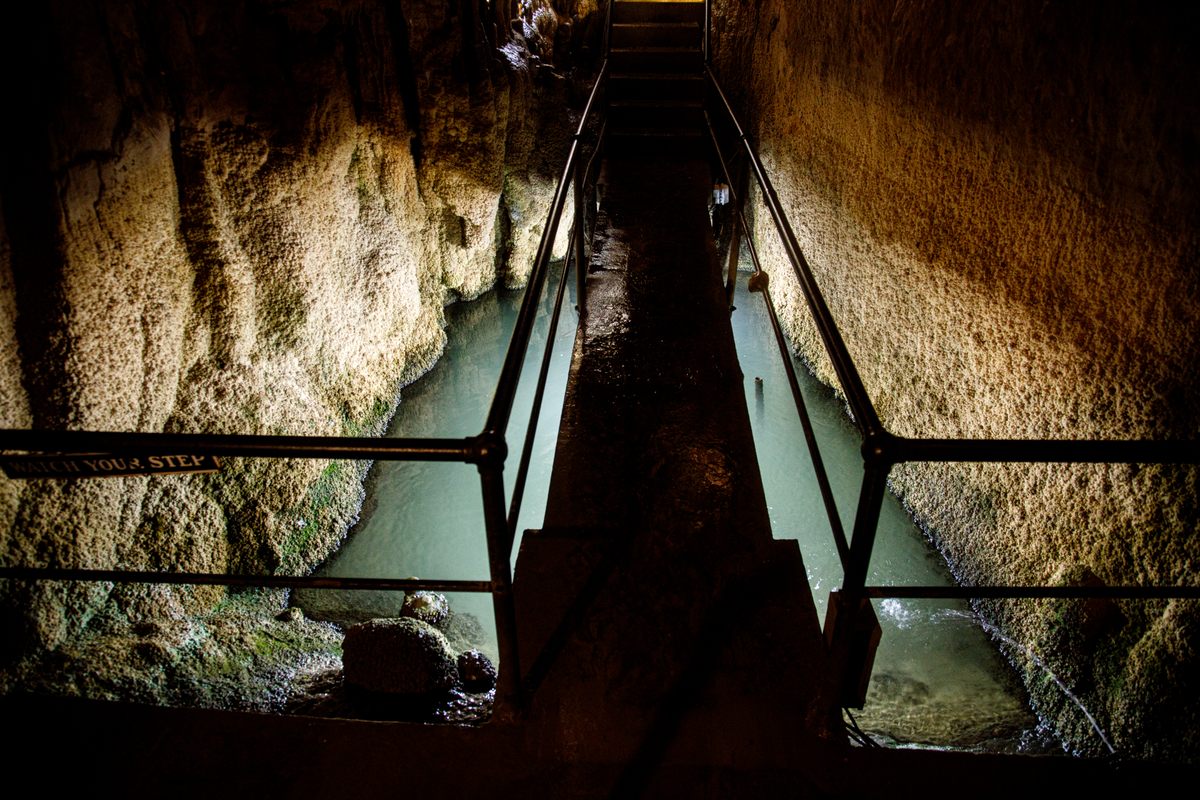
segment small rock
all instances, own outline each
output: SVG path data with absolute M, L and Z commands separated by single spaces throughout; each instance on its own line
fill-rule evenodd
M 409 592 L 405 597 L 399 616 L 416 619 L 439 628 L 445 623 L 450 612 L 448 600 L 444 595 L 423 591 Z
M 452 610 L 448 618 L 438 629 L 444 633 L 456 653 L 477 648 L 478 643 L 484 641 L 485 635 L 483 628 L 478 619 L 472 614 Z
M 495 687 L 497 678 L 497 670 L 488 657 L 478 649 L 472 649 L 459 654 L 457 661 L 457 667 L 460 680 L 463 686 L 467 691 L 476 692 L 488 691 Z
M 275 619 L 282 622 L 299 622 L 304 619 L 304 615 L 301 609 L 293 606 L 285 609 L 276 615 Z

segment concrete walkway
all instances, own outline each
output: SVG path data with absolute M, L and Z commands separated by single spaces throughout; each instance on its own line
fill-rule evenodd
M 707 206 L 712 183 L 706 161 L 609 159 L 602 180 L 606 188 L 587 288 L 586 312 L 578 334 L 554 466 L 545 529 L 525 536 L 515 572 L 521 652 L 537 684 L 529 720 L 551 761 L 605 766 L 616 796 L 647 786 L 676 785 L 688 773 L 735 781 L 795 767 L 798 753 L 832 747 L 824 647 L 796 542 L 772 541 Z
M 925 797 L 958 794 L 1009 798 L 1028 794 L 1031 787 L 1068 786 L 1076 793 L 1131 793 L 1196 777 L 1193 768 L 849 747 L 828 718 L 824 653 L 801 559 L 794 543 L 771 541 L 728 318 L 706 221 L 707 167 L 703 162 L 660 163 L 614 160 L 607 164 L 606 228 L 597 248 L 585 320 L 577 341 L 545 529 L 526 535 L 515 575 L 525 680 L 536 689 L 524 714 L 468 727 L 165 708 L 64 698 L 4 697 L 0 709 L 11 735 L 0 761 L 11 782 L 88 796 L 163 797 L 665 798 Z

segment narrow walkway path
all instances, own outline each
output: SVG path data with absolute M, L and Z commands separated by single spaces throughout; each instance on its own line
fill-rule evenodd
M 516 567 L 516 598 L 522 657 L 535 690 L 529 722 L 551 762 L 584 765 L 589 786 L 564 787 L 574 796 L 625 796 L 643 789 L 690 786 L 703 795 L 717 786 L 766 789 L 803 758 L 836 748 L 828 732 L 830 709 L 823 641 L 796 543 L 772 540 L 707 208 L 711 180 L 704 160 L 609 159 L 602 180 L 606 189 L 588 285 L 586 312 L 577 339 L 543 531 L 526 534 Z M 797 789 L 809 777 L 797 769 L 786 776 L 786 785 Z
M 974 796 L 1008 798 L 1028 794 L 1030 787 L 1069 786 L 1078 794 L 1133 793 L 1195 779 L 1192 767 L 845 747 L 845 736 L 824 736 L 822 656 L 816 620 L 796 544 L 770 540 L 732 339 L 704 215 L 708 178 L 704 162 L 660 164 L 613 160 L 608 165 L 607 229 L 589 285 L 588 315 L 579 337 L 545 530 L 526 536 L 515 577 L 527 679 L 538 686 L 527 713 L 474 728 L 173 708 L 23 695 L 0 697 L 0 713 L 17 736 L 0 759 L 12 781 L 45 786 L 49 777 L 62 792 L 129 797 L 450 798 L 773 798 L 820 797 L 923 798 L 969 790 Z

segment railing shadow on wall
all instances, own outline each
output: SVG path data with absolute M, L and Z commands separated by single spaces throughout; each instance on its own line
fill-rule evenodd
M 554 195 L 484 428 L 478 435 L 462 438 L 392 438 L 54 430 L 0 429 L 0 460 L 46 454 L 60 464 L 81 454 L 92 460 L 138 457 L 144 463 L 157 456 L 159 463 L 183 453 L 190 458 L 215 457 L 329 459 L 465 463 L 476 465 L 479 472 L 490 576 L 487 581 L 210 573 L 13 565 L 0 565 L 0 579 L 27 581 L 64 581 L 330 590 L 419 591 L 491 593 L 500 660 L 492 719 L 509 719 L 524 702 L 512 588 L 511 556 L 556 335 L 571 268 L 576 271 L 580 314 L 585 306 L 584 282 L 595 209 L 595 178 L 606 130 L 604 123 L 590 124 L 602 110 L 600 98 L 608 71 L 607 60 L 601 65 L 576 130 Z M 542 296 L 552 271 L 554 247 L 569 193 L 574 196 L 574 220 L 558 286 L 509 504 L 505 498 L 504 469 L 511 450 L 507 435 Z M 41 479 L 71 479 L 61 475 Z
M 1000 585 L 990 586 L 868 586 L 868 571 L 890 470 L 902 463 L 1061 463 L 1200 464 L 1200 442 L 1136 440 L 1059 440 L 910 438 L 891 434 L 881 422 L 766 171 L 714 73 L 711 58 L 711 0 L 706 0 L 705 73 L 717 123 L 706 109 L 704 115 L 715 159 L 731 191 L 734 210 L 728 290 L 732 294 L 739 240 L 743 238 L 754 269 L 748 287 L 763 298 L 801 422 L 843 574 L 842 586 L 831 593 L 824 633 L 839 686 L 839 703 L 846 708 L 863 708 L 880 629 L 871 604 L 872 599 L 966 599 L 1096 598 L 1149 599 L 1200 598 L 1200 587 L 1147 585 L 1095 586 Z M 744 211 L 746 188 L 739 191 L 721 143 L 724 138 L 747 163 L 805 300 L 811 318 L 843 392 L 850 416 L 862 440 L 863 477 L 850 536 L 844 529 L 792 361 L 792 351 L 781 326 Z

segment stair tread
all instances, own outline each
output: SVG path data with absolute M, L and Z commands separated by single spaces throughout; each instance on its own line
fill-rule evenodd
M 609 130 L 609 136 L 625 136 L 655 138 L 660 138 L 676 136 L 690 138 L 701 138 L 701 131 L 693 125 L 689 127 L 617 127 Z
M 692 21 L 677 21 L 661 22 L 648 21 L 640 22 L 613 23 L 613 28 L 665 28 L 688 29 L 699 29 L 699 23 Z
M 664 108 L 703 108 L 703 101 L 699 99 L 651 99 L 647 100 L 610 100 L 609 108 L 647 109 Z
M 611 72 L 608 81 L 621 80 L 673 80 L 702 81 L 704 76 L 693 73 L 680 73 L 642 72 Z
M 698 46 L 644 46 L 642 47 L 615 47 L 611 48 L 611 53 L 694 53 L 698 54 L 702 53 L 702 48 Z

